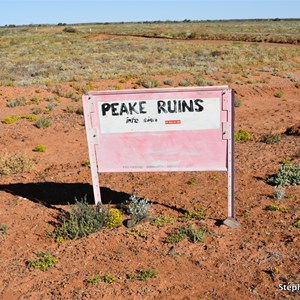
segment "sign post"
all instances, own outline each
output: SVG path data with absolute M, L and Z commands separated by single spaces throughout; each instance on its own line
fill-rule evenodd
M 233 92 L 226 86 L 208 87 L 135 90 L 112 91 L 90 92 L 83 96 L 83 104 L 86 130 L 92 177 L 95 203 L 101 203 L 101 199 L 98 175 L 101 172 L 150 172 L 183 171 L 228 171 L 228 217 L 224 223 L 232 228 L 240 225 L 234 220 L 234 133 Z

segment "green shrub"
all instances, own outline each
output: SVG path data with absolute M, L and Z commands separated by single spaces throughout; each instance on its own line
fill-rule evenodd
M 206 84 L 206 83 L 205 79 L 204 79 L 200 77 L 201 78 L 197 78 L 195 81 L 195 84 L 198 86 L 205 86 Z
M 64 112 L 69 113 L 74 113 L 75 112 L 75 108 L 72 106 L 67 106 L 64 110 Z
M 158 227 L 161 227 L 167 224 L 170 224 L 176 222 L 176 218 L 164 215 L 160 215 L 162 216 L 159 216 L 151 218 L 150 224 Z
M 78 31 L 74 28 L 69 26 L 67 28 L 66 26 L 63 30 L 63 32 L 72 33 L 74 33 Z
M 190 226 L 184 230 L 185 235 L 189 238 L 190 241 L 194 243 L 203 242 L 205 237 L 206 233 L 205 229 L 201 228 L 193 228 L 192 225 L 188 225 Z
M 234 100 L 234 107 L 240 107 L 242 103 L 240 99 L 236 98 Z
M 75 112 L 77 115 L 84 115 L 84 111 L 82 106 L 80 107 L 78 107 Z
M 197 185 L 199 182 L 197 178 L 193 177 L 194 178 L 189 179 L 187 182 L 188 185 Z
M 0 175 L 8 175 L 21 173 L 29 171 L 33 166 L 33 164 L 32 160 L 28 158 L 24 155 L 19 153 L 12 153 L 4 152 L 0 157 Z
M 174 81 L 170 78 L 165 79 L 163 82 L 166 86 L 167 85 L 172 86 L 173 82 Z
M 0 222 L 0 238 L 2 233 L 2 235 L 3 235 L 7 233 L 7 226 L 5 224 L 1 224 Z
M 31 109 L 32 113 L 35 115 L 41 114 L 42 113 L 42 109 L 39 107 L 35 107 Z
M 200 220 L 208 218 L 207 217 L 206 213 L 205 215 L 206 208 L 202 206 L 200 206 L 196 208 L 195 211 L 189 211 L 185 212 L 184 216 L 181 217 L 180 216 L 179 221 L 184 222 L 186 222 L 192 219 L 196 219 Z
M 30 122 L 33 122 L 37 120 L 37 117 L 33 115 L 27 114 L 25 115 L 20 116 L 21 119 L 24 119 Z
M 185 232 L 181 232 L 179 229 L 177 232 L 173 232 L 167 235 L 167 236 L 164 240 L 165 243 L 172 244 L 176 244 L 182 241 L 188 237 L 186 236 Z
M 244 129 L 239 129 L 234 135 L 235 142 L 246 141 L 250 139 L 251 138 L 251 134 L 247 131 Z
M 93 276 L 86 279 L 86 281 L 87 283 L 95 285 L 96 284 L 102 281 L 102 280 L 101 276 Z
M 33 148 L 34 153 L 35 152 L 45 152 L 46 148 L 43 144 L 39 144 L 37 145 Z
M 190 85 L 190 82 L 187 80 L 182 80 L 177 84 L 180 86 L 181 86 L 185 87 Z
M 110 284 L 116 281 L 116 277 L 112 275 L 108 274 L 107 274 L 103 276 L 93 276 L 87 279 L 86 282 L 90 284 L 96 284 L 100 282 L 108 283 Z
M 139 84 L 143 86 L 145 88 L 154 88 L 158 86 L 158 81 L 156 80 L 148 80 L 146 81 L 140 81 Z
M 281 91 L 277 91 L 279 92 L 275 92 L 274 95 L 276 98 L 282 98 L 283 96 L 283 92 Z
M 11 107 L 22 106 L 26 104 L 26 99 L 23 97 L 18 97 L 14 99 L 12 99 L 7 101 L 7 107 Z
M 58 259 L 51 255 L 46 253 L 41 253 L 36 255 L 40 258 L 38 258 L 33 260 L 29 260 L 27 263 L 28 266 L 36 269 L 40 269 L 41 271 L 45 271 L 54 266 L 58 261 Z
M 298 220 L 295 222 L 294 221 L 293 227 L 298 228 L 300 228 L 300 219 Z
M 271 176 L 267 179 L 267 183 L 272 184 L 270 185 L 282 186 L 299 185 L 300 183 L 300 165 L 292 164 L 285 164 L 281 165 L 278 171 L 275 175 Z
M 121 212 L 117 209 L 113 208 L 110 208 L 108 212 L 109 215 L 108 220 L 106 224 L 106 227 L 110 228 L 110 229 L 118 227 L 122 225 L 123 220 Z
M 4 124 L 11 124 L 19 120 L 20 118 L 19 116 L 11 115 L 13 116 L 8 116 L 4 118 L 1 122 Z
M 151 205 L 146 199 L 142 198 L 138 198 L 137 196 L 133 195 L 131 195 L 129 201 L 128 212 L 131 216 L 134 223 L 137 223 L 145 219 L 149 216 L 149 212 L 151 207 Z
M 116 209 L 111 208 L 109 209 L 105 209 L 101 206 L 97 206 L 96 209 L 88 205 L 85 199 L 79 201 L 76 200 L 76 204 L 75 208 L 71 208 L 68 214 L 59 217 L 59 224 L 55 227 L 54 234 L 53 234 L 57 242 L 58 241 L 71 240 L 84 237 L 101 229 L 105 227 L 114 228 L 122 225 L 122 217 L 120 211 Z
M 157 276 L 157 271 L 153 268 L 146 268 L 148 269 L 144 269 L 138 270 L 136 274 L 128 274 L 127 277 L 128 278 L 131 280 L 147 281 L 148 280 Z
M 46 118 L 41 118 L 37 120 L 35 124 L 36 127 L 40 129 L 41 128 L 48 128 L 51 124 L 50 120 Z
M 261 142 L 268 144 L 272 144 L 280 142 L 281 138 L 281 134 L 274 134 L 271 132 L 267 134 L 266 134 L 261 137 Z
M 288 211 L 288 209 L 284 207 L 277 205 L 279 204 L 273 203 L 275 204 L 272 204 L 266 207 L 268 208 L 265 209 L 272 211 L 277 211 L 285 213 L 289 212 Z

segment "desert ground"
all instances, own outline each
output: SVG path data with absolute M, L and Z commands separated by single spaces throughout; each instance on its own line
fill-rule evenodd
M 155 34 L 135 34 L 126 27 L 120 35 L 115 27 L 77 26 L 75 32 L 60 26 L 48 27 L 0 28 L 0 46 L 2 70 L 0 74 L 0 292 L 0 299 L 179 299 L 183 300 L 288 299 L 299 299 L 300 288 L 296 291 L 282 290 L 281 286 L 300 286 L 300 189 L 298 184 L 282 186 L 284 194 L 281 198 L 274 193 L 278 188 L 268 182 L 268 178 L 277 173 L 281 165 L 293 165 L 299 168 L 300 160 L 300 54 L 299 37 L 279 40 L 269 34 L 269 39 L 254 41 L 255 32 L 237 40 L 236 33 L 229 35 L 228 28 L 217 36 L 178 35 Z M 104 228 L 83 238 L 58 240 L 54 233 L 61 216 L 77 206 L 75 200 L 87 199 L 90 207 L 94 207 L 92 183 L 81 98 L 88 91 L 197 86 L 227 85 L 235 91 L 235 132 L 243 128 L 251 135 L 249 139 L 235 142 L 235 192 L 236 218 L 241 227 L 233 229 L 223 224 L 227 214 L 227 172 L 100 173 L 99 177 L 104 207 L 119 208 L 125 223 L 115 228 Z M 147 199 L 151 206 L 148 220 L 129 228 L 125 225 L 130 216 L 122 206 L 132 195 Z M 203 229 L 205 235 L 203 241 L 195 242 L 188 238 L 178 241 L 167 239 L 181 228 L 189 226 Z M 56 264 L 46 270 L 35 269 L 30 262 L 46 253 L 56 258 Z M 138 276 L 148 270 L 151 275 Z

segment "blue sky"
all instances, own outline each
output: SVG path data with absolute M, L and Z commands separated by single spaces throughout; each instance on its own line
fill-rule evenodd
M 109 1 L 105 0 L 89 0 L 85 1 L 81 0 L 42 0 L 36 1 L 16 0 L 4 1 L 0 0 L 0 26 L 12 24 L 18 25 L 27 24 L 56 24 L 60 22 L 65 23 L 109 22 L 134 21 L 175 20 L 180 20 L 189 19 L 193 20 L 240 19 L 263 18 L 300 18 L 300 0 L 229 0 L 197 0 L 191 1 L 175 0 L 142 0 L 138 1 L 132 0 L 113 0 Z

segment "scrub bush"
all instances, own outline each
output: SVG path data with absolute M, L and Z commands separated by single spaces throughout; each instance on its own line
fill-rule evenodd
M 45 152 L 46 148 L 44 145 L 40 144 L 39 144 L 35 146 L 33 150 L 35 152 Z
M 266 134 L 261 137 L 261 142 L 268 144 L 272 144 L 280 142 L 281 138 L 281 134 L 274 134 L 271 132 L 267 134 Z
M 40 129 L 41 128 L 48 128 L 51 124 L 50 120 L 46 118 L 41 118 L 37 120 L 35 124 L 36 127 Z
M 130 195 L 128 210 L 129 213 L 132 217 L 133 222 L 137 223 L 145 219 L 149 216 L 149 211 L 151 207 L 151 205 L 146 199 L 142 198 L 138 198 L 137 196 L 133 195 L 131 197 Z
M 246 141 L 250 139 L 251 138 L 251 134 L 247 131 L 244 129 L 239 129 L 234 135 L 235 142 Z
M 28 266 L 36 269 L 40 269 L 41 271 L 45 271 L 54 266 L 58 261 L 58 259 L 51 255 L 46 253 L 41 253 L 36 255 L 40 258 L 38 258 L 33 260 L 29 260 L 27 263 Z
M 300 165 L 292 164 L 285 164 L 281 165 L 278 171 L 275 175 L 271 176 L 267 179 L 267 183 L 271 184 L 272 185 L 282 186 L 299 185 L 300 183 Z
M 31 159 L 27 158 L 25 155 L 18 153 L 12 153 L 4 152 L 0 157 L 0 175 L 7 175 L 16 174 L 29 171 L 33 167 L 33 163 Z

